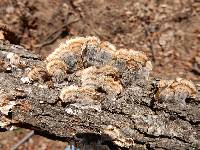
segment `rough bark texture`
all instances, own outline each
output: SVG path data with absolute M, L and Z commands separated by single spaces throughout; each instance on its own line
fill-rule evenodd
M 7 130 L 11 126 L 23 127 L 35 130 L 39 133 L 48 137 L 54 137 L 61 140 L 71 141 L 76 140 L 98 141 L 102 145 L 106 144 L 111 145 L 110 140 L 118 141 L 120 146 L 109 146 L 114 149 L 125 147 L 128 149 L 200 149 L 200 97 L 199 90 L 195 99 L 189 99 L 159 102 L 154 99 L 154 96 L 157 90 L 156 83 L 158 82 L 156 79 L 152 78 L 148 80 L 137 78 L 138 74 L 134 76 L 134 82 L 131 86 L 127 86 L 123 92 L 115 98 L 109 97 L 104 97 L 104 91 L 102 91 L 103 100 L 94 105 L 92 103 L 89 107 L 71 103 L 63 103 L 59 98 L 59 92 L 63 85 L 58 83 L 52 86 L 50 81 L 45 85 L 39 82 L 29 83 L 24 82 L 28 70 L 34 66 L 43 65 L 43 62 L 38 55 L 32 54 L 20 46 L 13 45 L 0 41 L 0 57 L 2 61 L 0 76 L 0 87 L 1 93 L 7 93 L 10 95 L 9 100 L 15 103 L 6 116 L 3 112 L 0 116 L 2 122 L 7 122 L 6 126 Z M 25 65 L 22 67 L 14 67 L 8 63 L 7 57 L 10 52 L 18 54 Z M 111 125 L 120 133 L 119 137 L 124 140 L 113 139 L 104 134 L 104 129 Z M 69 85 L 80 82 L 78 78 L 72 74 L 65 83 Z M 197 89 L 200 89 L 197 83 L 196 85 Z

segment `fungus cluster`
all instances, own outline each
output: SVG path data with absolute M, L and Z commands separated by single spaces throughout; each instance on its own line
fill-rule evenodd
M 155 99 L 161 101 L 178 100 L 183 100 L 183 101 L 187 98 L 195 98 L 197 94 L 197 90 L 195 86 L 191 81 L 181 78 L 177 77 L 176 80 L 163 80 L 159 81 L 157 86 L 158 88 L 158 90 L 156 94 L 155 95 Z
M 122 147 L 127 147 L 127 148 L 133 145 L 134 145 L 134 141 L 133 139 L 124 137 L 120 131 L 120 129 L 112 125 L 109 125 L 105 127 L 102 132 L 107 135 L 108 135 L 112 138 L 114 143 L 117 145 L 121 146 Z
M 45 68 L 35 68 L 29 72 L 28 76 L 30 80 L 44 80 L 46 75 L 51 76 L 53 81 L 58 82 L 62 82 L 66 79 L 69 74 L 74 74 L 79 77 L 81 81 L 81 85 L 69 86 L 65 87 L 61 90 L 60 97 L 63 102 L 69 101 L 66 99 L 76 99 L 73 97 L 79 97 L 78 99 L 84 95 L 86 95 L 93 98 L 101 92 L 105 93 L 108 95 L 117 95 L 121 93 L 126 86 L 132 82 L 134 82 L 134 78 L 128 77 L 131 79 L 127 80 L 126 74 L 130 75 L 141 72 L 138 70 L 143 70 L 145 79 L 148 79 L 149 73 L 152 68 L 151 63 L 148 58 L 143 52 L 132 50 L 123 49 L 117 50 L 114 45 L 106 41 L 102 42 L 99 38 L 91 36 L 87 37 L 79 37 L 70 39 L 63 43 L 50 54 L 45 60 Z M 142 74 L 138 75 L 142 77 Z M 83 93 L 79 94 L 76 93 Z
M 98 69 L 98 68 L 94 66 L 90 67 L 87 68 L 82 71 L 77 73 L 78 76 L 79 74 L 81 79 L 82 85 L 83 86 L 93 88 L 96 90 L 99 89 L 101 89 L 108 94 L 111 95 L 113 94 L 114 95 L 120 94 L 122 92 L 123 88 L 119 80 L 119 74 L 116 68 L 115 68 L 111 66 L 106 65 Z
M 46 81 L 48 78 L 50 76 L 54 83 L 57 82 L 61 83 L 65 82 L 67 77 L 72 74 L 78 77 L 80 81 L 80 85 L 71 85 L 65 86 L 61 89 L 60 94 L 60 98 L 63 102 L 76 101 L 88 101 L 95 100 L 99 94 L 104 94 L 112 96 L 116 96 L 122 93 L 125 88 L 132 85 L 137 79 L 141 79 L 148 80 L 150 71 L 152 70 L 152 66 L 151 62 L 148 58 L 143 52 L 130 49 L 118 49 L 112 44 L 106 41 L 102 41 L 98 38 L 93 36 L 87 37 L 78 37 L 70 39 L 63 43 L 50 54 L 44 61 L 44 67 L 37 67 L 32 69 L 28 74 L 28 78 L 33 81 Z M 173 99 L 175 96 L 180 98 L 181 92 L 184 98 L 195 97 L 196 93 L 196 89 L 192 82 L 180 78 L 175 79 L 177 80 L 161 80 L 158 84 L 158 90 L 154 98 L 158 100 L 162 100 Z

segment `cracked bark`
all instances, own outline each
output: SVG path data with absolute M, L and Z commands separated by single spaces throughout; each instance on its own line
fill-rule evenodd
M 25 84 L 20 80 L 26 75 L 26 69 L 43 63 L 40 57 L 30 52 L 19 46 L 9 44 L 1 41 L 0 44 L 0 59 L 5 60 L 8 53 L 11 52 L 19 54 L 22 60 L 26 63 L 26 67 L 21 69 L 11 67 L 11 70 L 6 70 L 6 68 L 1 68 L 0 77 L 0 88 L 1 92 L 8 93 L 19 92 L 24 94 L 22 95 L 15 95 L 13 99 L 17 104 L 11 110 L 8 115 L 0 114 L 1 120 L 5 116 L 9 121 L 8 127 L 13 126 L 22 127 L 35 130 L 38 134 L 59 140 L 68 141 L 98 141 L 101 145 L 109 144 L 111 138 L 103 134 L 102 131 L 107 125 L 113 125 L 119 129 L 123 137 L 133 139 L 134 143 L 129 149 L 200 149 L 200 94 L 199 90 L 195 100 L 186 99 L 186 102 L 180 102 L 173 101 L 160 103 L 154 100 L 154 96 L 156 89 L 155 84 L 157 80 L 152 78 L 147 81 L 141 80 L 136 81 L 132 86 L 125 89 L 124 92 L 114 99 L 107 97 L 100 104 L 100 109 L 80 109 L 69 103 L 63 104 L 58 96 L 61 86 L 60 84 L 56 84 L 54 88 L 46 88 L 39 83 Z M 73 75 L 67 84 L 78 82 Z M 110 149 L 116 149 L 121 147 L 115 146 L 117 147 L 110 146 Z M 196 84 L 198 91 L 200 87 Z

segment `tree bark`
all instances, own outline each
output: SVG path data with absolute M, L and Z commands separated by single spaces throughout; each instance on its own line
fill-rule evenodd
M 111 143 L 116 145 L 116 148 L 125 147 L 129 149 L 200 149 L 200 94 L 199 90 L 195 99 L 164 101 L 162 102 L 155 100 L 155 95 L 158 89 L 156 88 L 157 79 L 151 78 L 147 80 L 140 80 L 128 87 L 119 95 L 115 98 L 107 97 L 95 105 L 91 104 L 90 107 L 77 105 L 74 103 L 63 103 L 59 97 L 60 90 L 64 84 L 54 84 L 50 81 L 46 81 L 44 85 L 42 81 L 32 83 L 26 82 L 26 77 L 29 70 L 35 66 L 43 66 L 43 62 L 41 58 L 20 46 L 14 45 L 1 41 L 0 44 L 0 56 L 1 60 L 0 71 L 0 79 L 1 101 L 5 101 L 0 108 L 1 112 L 0 126 L 2 126 L 1 131 L 4 131 L 3 128 L 10 129 L 11 126 L 22 127 L 34 130 L 39 134 L 59 140 L 68 141 L 82 141 L 86 140 L 98 142 L 103 145 Z M 11 64 L 7 57 L 11 52 L 19 55 L 21 60 L 24 64 L 17 67 Z M 120 133 L 114 140 L 112 136 L 106 135 L 104 131 L 110 127 Z M 72 75 L 66 82 L 67 85 L 73 84 L 77 82 L 76 77 Z M 9 106 L 9 111 L 7 114 L 3 112 L 4 106 Z M 198 84 L 196 84 L 197 90 L 200 89 Z

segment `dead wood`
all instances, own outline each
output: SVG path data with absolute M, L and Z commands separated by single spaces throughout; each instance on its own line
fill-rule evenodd
M 101 94 L 100 99 L 104 99 L 94 104 L 82 105 L 72 102 L 64 103 L 59 97 L 59 93 L 62 87 L 74 84 L 80 85 L 78 77 L 73 74 L 67 77 L 65 83 L 61 83 L 53 84 L 50 78 L 45 81 L 33 82 L 26 81 L 27 73 L 35 66 L 44 66 L 43 62 L 39 56 L 31 53 L 20 46 L 14 45 L 1 41 L 0 44 L 0 84 L 1 100 L 6 102 L 0 106 L 1 113 L 0 127 L 9 129 L 13 126 L 26 128 L 34 130 L 38 133 L 47 137 L 67 141 L 82 141 L 86 140 L 98 142 L 101 144 L 109 144 L 110 141 L 114 141 L 113 144 L 131 149 L 200 149 L 200 93 L 199 90 L 195 98 L 181 98 L 181 96 L 176 99 L 167 101 L 160 101 L 155 98 L 158 89 L 157 84 L 160 80 L 152 78 L 146 80 L 137 74 L 131 76 L 131 85 L 126 86 L 124 91 L 113 98 L 107 95 L 102 89 L 98 89 Z M 10 63 L 10 57 L 7 56 L 13 53 L 20 55 L 20 62 L 18 65 Z M 113 131 L 117 135 L 106 135 L 105 130 Z M 7 114 L 4 112 L 6 108 L 9 110 Z M 200 89 L 196 82 L 197 91 Z

